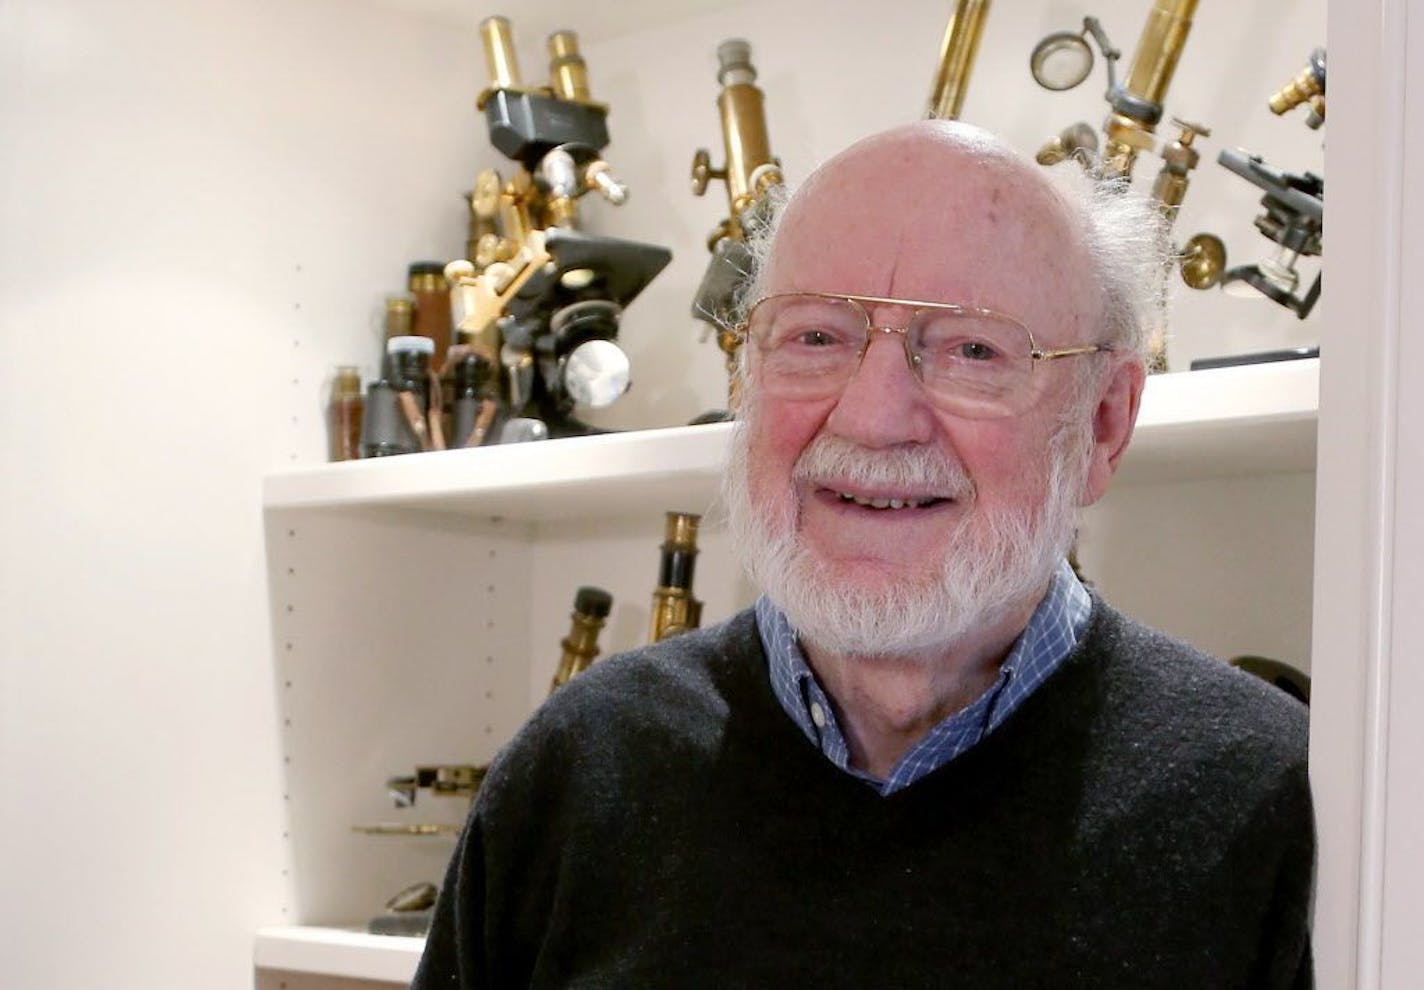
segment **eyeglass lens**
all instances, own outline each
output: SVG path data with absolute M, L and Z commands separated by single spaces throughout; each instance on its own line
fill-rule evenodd
M 917 309 L 904 329 L 904 345 L 917 374 L 938 403 L 966 416 L 1009 415 L 1025 400 L 1032 369 L 1031 344 L 1027 331 L 1010 320 L 973 311 L 927 308 Z M 785 396 L 808 398 L 827 397 L 841 390 L 855 373 L 870 342 L 872 322 L 863 305 L 841 298 L 788 294 L 763 299 L 752 311 L 748 331 L 757 344 L 765 387 Z

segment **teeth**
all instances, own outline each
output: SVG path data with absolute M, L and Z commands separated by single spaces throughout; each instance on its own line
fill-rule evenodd
M 841 501 L 878 509 L 896 509 L 920 507 L 935 502 L 936 498 L 910 499 L 886 498 L 868 498 L 841 491 L 838 495 Z

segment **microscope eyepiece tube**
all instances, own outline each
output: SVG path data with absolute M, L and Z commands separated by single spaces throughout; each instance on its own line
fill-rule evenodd
M 1277 115 L 1282 115 L 1299 104 L 1325 93 L 1326 75 L 1325 50 L 1317 48 L 1312 54 L 1307 66 L 1302 70 L 1287 84 L 1269 98 L 1268 104 L 1272 112 Z
M 943 38 L 936 73 L 926 108 L 925 116 L 952 119 L 958 118 L 964 99 L 991 0 L 958 0 Z
M 751 46 L 745 38 L 729 38 L 717 46 L 717 56 L 719 63 L 718 80 L 721 85 L 747 84 L 754 83 L 756 79 L 756 71 L 751 61 Z
M 745 39 L 733 38 L 720 43 L 717 50 L 719 62 L 718 80 L 723 87 L 717 101 L 721 120 L 726 158 L 725 174 L 731 214 L 734 218 L 754 200 L 759 192 L 752 183 L 752 173 L 764 165 L 776 165 L 769 144 L 762 91 L 755 85 L 756 73 L 751 61 L 751 46 Z
M 611 610 L 612 596 L 601 588 L 586 586 L 578 589 L 575 599 L 574 610 L 570 617 L 571 624 L 569 633 L 561 642 L 563 652 L 550 687 L 551 693 L 587 668 L 599 654 L 598 636 Z
M 479 29 L 482 38 L 491 87 L 495 89 L 516 89 L 522 87 L 522 79 L 518 66 L 514 48 L 510 21 L 504 16 L 491 16 L 480 22 Z
M 559 30 L 548 35 L 547 43 L 550 59 L 550 69 L 551 87 L 559 98 L 570 101 L 587 102 L 591 99 L 585 62 L 579 50 L 577 36 L 573 30 Z
M 668 511 L 665 524 L 665 540 L 661 547 L 658 585 L 653 595 L 650 643 L 699 627 L 702 604 L 693 597 L 692 589 L 697 553 L 697 533 L 701 515 Z
M 1160 106 L 1167 92 L 1192 25 L 1192 20 L 1198 0 L 1156 0 L 1143 29 L 1124 88 L 1127 94 L 1155 107 L 1157 118 L 1161 113 Z M 1151 113 L 1139 107 L 1138 112 L 1130 115 L 1140 120 Z M 1158 120 L 1154 119 L 1145 122 L 1154 126 Z

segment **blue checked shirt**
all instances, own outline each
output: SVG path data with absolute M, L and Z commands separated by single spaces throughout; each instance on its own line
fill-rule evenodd
M 1065 560 L 1055 573 L 1047 593 L 1003 663 L 995 682 L 968 706 L 937 724 L 902 757 L 884 781 L 849 766 L 849 748 L 837 723 L 831 703 L 808 664 L 788 618 L 763 595 L 754 605 L 758 628 L 769 662 L 771 683 L 778 702 L 803 733 L 837 767 L 872 784 L 883 797 L 896 792 L 969 750 L 997 727 L 1058 668 L 1084 633 L 1091 609 L 1091 600 Z

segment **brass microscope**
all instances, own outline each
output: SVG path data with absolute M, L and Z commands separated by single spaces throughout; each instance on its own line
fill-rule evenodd
M 1102 126 L 1103 140 L 1100 152 L 1097 133 L 1083 121 L 1070 124 L 1041 147 L 1036 158 L 1041 164 L 1052 165 L 1072 158 L 1103 180 L 1127 184 L 1140 154 L 1153 152 L 1157 145 L 1156 131 L 1166 111 L 1164 102 L 1191 28 L 1197 0 L 1155 0 L 1142 31 L 1125 81 L 1118 81 L 1115 66 L 1123 53 L 1113 46 L 1098 18 L 1085 16 L 1081 31 L 1059 31 L 1046 36 L 1032 50 L 1029 70 L 1039 85 L 1054 92 L 1074 88 L 1088 77 L 1094 64 L 1093 45 L 1097 47 L 1106 65 L 1109 112 Z M 1193 171 L 1201 156 L 1194 143 L 1198 137 L 1210 137 L 1209 128 L 1180 118 L 1171 118 L 1179 133 L 1161 149 L 1161 165 L 1151 192 L 1168 223 L 1174 221 L 1185 198 Z M 1182 276 L 1188 284 L 1203 287 L 1216 284 L 1221 278 L 1225 255 L 1220 239 L 1211 234 L 1196 234 L 1179 252 Z M 1166 371 L 1165 340 L 1160 335 L 1150 343 L 1149 366 L 1152 371 Z
M 549 690 L 550 695 L 587 668 L 599 654 L 598 637 L 611 610 L 612 596 L 601 588 L 586 586 L 577 590 L 568 633 L 561 642 L 562 654 Z M 460 764 L 417 766 L 413 773 L 387 779 L 386 788 L 397 809 L 413 807 L 421 790 L 435 797 L 451 797 L 473 802 L 488 772 L 488 765 Z M 403 889 L 386 901 L 383 912 L 369 921 L 368 930 L 377 934 L 422 935 L 426 933 L 438 890 L 433 883 L 421 882 Z M 445 824 L 380 823 L 355 826 L 355 831 L 372 835 L 395 836 L 457 835 L 461 826 Z
M 1265 211 L 1254 220 L 1258 230 L 1278 247 L 1274 255 L 1258 263 L 1228 269 L 1221 280 L 1222 286 L 1245 285 L 1295 313 L 1300 320 L 1306 318 L 1319 298 L 1321 278 L 1319 270 L 1305 294 L 1297 294 L 1301 279 L 1296 266 L 1299 258 L 1321 256 L 1323 249 L 1323 178 L 1312 173 L 1291 173 L 1270 165 L 1260 156 L 1226 148 L 1217 158 L 1221 165 L 1260 188 L 1264 194 L 1260 202 Z M 1280 116 L 1303 104 L 1310 108 L 1304 123 L 1314 131 L 1324 125 L 1326 109 L 1326 54 L 1323 48 L 1313 50 L 1304 68 L 1266 102 L 1273 113 Z
M 1038 160 L 1046 165 L 1074 157 L 1105 179 L 1129 177 L 1139 152 L 1152 151 L 1166 93 L 1190 29 L 1197 0 L 1155 0 L 1125 84 L 1116 82 L 1114 67 L 1121 53 L 1113 47 L 1097 18 L 1085 17 L 1081 32 L 1057 32 L 1044 38 L 1034 49 L 1029 63 L 1036 82 L 1052 91 L 1073 88 L 1092 71 L 1092 40 L 1107 63 L 1109 115 L 1103 126 L 1105 143 L 1099 156 L 1096 133 L 1084 123 L 1072 124 L 1040 148 Z M 1183 281 L 1194 290 L 1245 285 L 1305 318 L 1319 297 L 1319 274 L 1304 295 L 1295 294 L 1300 281 L 1296 260 L 1321 254 L 1323 229 L 1323 179 L 1310 173 L 1294 174 L 1271 166 L 1259 156 L 1229 149 L 1219 152 L 1217 163 L 1262 189 L 1264 213 L 1255 220 L 1259 231 L 1278 246 L 1275 256 L 1260 263 L 1227 269 L 1225 244 L 1216 235 L 1199 232 L 1178 251 Z M 1187 191 L 1190 173 L 1200 162 L 1194 139 L 1211 135 L 1200 125 L 1174 119 L 1181 133 L 1162 150 L 1163 164 L 1152 191 L 1169 221 L 1175 218 Z M 1307 126 L 1318 129 L 1325 120 L 1326 62 L 1324 49 L 1315 49 L 1305 67 L 1267 101 L 1278 116 L 1302 104 L 1309 106 Z M 1258 355 L 1262 360 L 1304 354 Z
M 470 225 L 466 258 L 445 268 L 451 287 L 453 317 L 460 342 L 482 357 L 501 375 L 501 389 L 512 418 L 541 424 L 549 437 L 597 432 L 573 416 L 575 406 L 598 408 L 612 404 L 627 390 L 631 377 L 629 359 L 616 342 L 623 310 L 670 261 L 671 253 L 664 247 L 583 232 L 579 228 L 580 198 L 592 191 L 614 206 L 624 203 L 629 192 L 601 154 L 609 142 L 606 105 L 591 98 L 586 68 L 574 31 L 559 31 L 549 35 L 550 85 L 526 88 L 518 69 L 509 20 L 490 16 L 480 26 L 490 85 L 478 97 L 492 145 L 518 166 L 508 181 L 494 168 L 479 172 L 469 197 Z
M 752 274 L 753 258 L 746 242 L 766 219 L 774 198 L 785 183 L 780 163 L 771 153 L 762 91 L 756 84 L 757 72 L 751 60 L 751 46 L 745 39 L 733 38 L 722 42 L 717 49 L 719 82 L 722 87 L 717 100 L 725 156 L 723 168 L 713 168 L 708 149 L 699 149 L 694 156 L 692 168 L 692 192 L 703 196 L 713 178 L 725 181 L 728 200 L 728 214 L 708 236 L 708 247 L 712 255 L 692 305 L 692 315 L 715 330 L 717 342 L 724 355 L 729 379 L 729 410 L 736 409 L 738 338 L 732 330 L 740 297 Z M 731 418 L 730 411 L 717 410 L 700 416 L 695 422 L 713 422 Z

